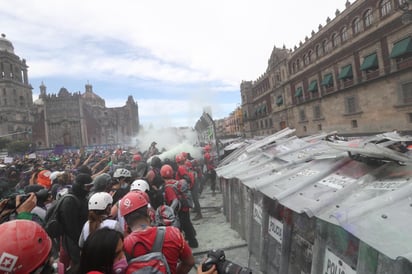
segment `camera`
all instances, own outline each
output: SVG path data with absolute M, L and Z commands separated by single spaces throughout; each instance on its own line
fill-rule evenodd
M 207 255 L 207 259 L 205 261 L 202 265 L 202 271 L 206 271 L 210 269 L 212 265 L 216 265 L 216 267 L 218 274 L 252 274 L 252 273 L 251 269 L 238 265 L 228 260 L 226 260 L 224 251 L 222 249 L 218 249 L 216 250 L 214 249 L 209 251 Z
M 5 206 L 5 209 L 15 209 L 16 207 L 16 196 L 20 196 L 20 203 L 22 203 L 26 201 L 29 198 L 30 194 L 31 193 L 25 194 L 20 194 L 16 193 L 8 197 L 8 201 Z M 36 192 L 35 193 L 36 197 L 39 203 L 40 202 L 44 202 L 49 198 L 50 194 L 50 192 L 46 189 L 42 189 Z

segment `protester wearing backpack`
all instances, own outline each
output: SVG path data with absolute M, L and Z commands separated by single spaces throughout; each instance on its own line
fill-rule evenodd
M 138 273 L 144 267 L 158 270 L 162 273 L 181 274 L 189 273 L 195 262 L 191 249 L 178 228 L 172 226 L 162 227 L 153 227 L 150 225 L 151 221 L 148 212 L 147 201 L 142 192 L 130 192 L 122 198 L 120 205 L 120 212 L 132 232 L 124 239 L 124 249 L 129 260 L 129 265 L 126 273 Z
M 166 204 L 174 209 L 178 216 L 180 221 L 181 229 L 184 233 L 185 237 L 188 241 L 190 247 L 194 248 L 198 248 L 198 242 L 196 238 L 196 232 L 190 219 L 190 208 L 193 207 L 193 200 L 187 195 L 191 195 L 190 191 L 187 191 L 186 197 L 183 192 L 184 184 L 184 180 L 179 182 L 173 178 L 173 168 L 169 165 L 163 165 L 161 169 L 161 174 L 165 181 L 165 200 Z
M 149 197 L 147 193 L 149 189 L 149 186 L 147 182 L 141 179 L 137 179 L 132 183 L 130 187 L 130 191 L 136 192 L 137 191 L 142 192 L 148 203 L 148 209 L 150 218 L 151 216 L 152 223 L 156 222 L 155 221 L 155 212 L 153 208 L 151 206 L 151 202 Z M 112 206 L 110 216 L 118 221 L 123 229 L 125 237 L 129 232 L 127 226 L 123 217 L 120 213 L 119 204 L 121 203 L 121 199 L 117 203 Z
M 123 240 L 124 242 L 123 234 L 116 230 L 110 229 L 107 226 L 96 231 L 88 237 L 84 244 L 84 246 L 82 250 L 80 268 L 78 274 L 124 274 L 128 265 L 123 249 Z
M 150 186 L 149 195 L 152 207 L 156 210 L 159 206 L 163 205 L 164 201 L 163 197 L 164 191 L 164 181 L 160 174 L 160 170 L 162 165 L 161 159 L 159 157 L 155 156 L 151 159 L 151 167 L 146 176 L 146 179 Z
M 76 270 L 80 262 L 80 248 L 78 244 L 79 237 L 81 233 L 84 224 L 88 218 L 88 204 L 87 195 L 91 186 L 92 178 L 89 174 L 81 173 L 76 176 L 76 178 L 69 193 L 76 197 L 75 198 L 63 196 L 59 212 L 60 216 L 60 221 L 63 228 L 63 232 L 59 257 L 60 262 L 63 263 L 66 271 L 69 269 Z

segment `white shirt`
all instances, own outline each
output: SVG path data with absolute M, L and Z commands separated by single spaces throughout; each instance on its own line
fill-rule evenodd
M 117 230 L 123 234 L 124 233 L 123 229 L 120 224 L 117 220 L 106 219 L 100 224 L 99 229 L 105 227 L 106 227 Z M 84 225 L 80 236 L 78 244 L 80 248 L 83 248 L 84 243 L 89 235 L 90 233 L 90 229 L 89 231 L 90 226 L 89 225 L 89 221 L 87 221 Z

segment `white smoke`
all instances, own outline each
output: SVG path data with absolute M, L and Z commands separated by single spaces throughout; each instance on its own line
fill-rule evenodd
M 162 129 L 142 129 L 141 131 L 135 139 L 135 143 L 138 150 L 143 153 L 148 150 L 152 142 L 156 142 L 158 144 L 156 146 L 161 154 L 157 156 L 163 160 L 167 158 L 173 160 L 176 154 L 183 152 L 189 152 L 193 158 L 201 158 L 201 147 L 200 149 L 196 131 L 190 128 L 164 128 Z

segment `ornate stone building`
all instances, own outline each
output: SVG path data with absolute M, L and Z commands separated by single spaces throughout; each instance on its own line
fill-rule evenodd
M 358 0 L 351 4 L 347 1 L 344 12 L 337 10 L 333 19 L 327 18 L 325 26 L 319 25 L 317 32 L 312 31 L 311 36 L 306 38 L 293 50 L 274 48 L 269 60 L 266 72 L 255 81 L 243 81 L 241 85 L 242 107 L 246 137 L 271 134 L 285 127 L 295 128 L 298 137 L 323 132 L 336 131 L 343 135 L 362 135 L 394 130 L 410 134 L 412 130 L 412 30 L 411 23 L 405 22 L 401 8 L 405 0 Z
M 33 103 L 31 86 L 28 82 L 27 67 L 26 62 L 14 54 L 12 43 L 3 36 L 0 40 L 0 63 L 1 67 L 0 92 L 0 136 L 9 136 L 15 139 L 25 139 L 30 141 L 40 148 L 50 148 L 59 145 L 79 147 L 93 145 L 118 144 L 129 144 L 139 131 L 139 118 L 137 102 L 130 95 L 123 107 L 107 108 L 103 99 L 93 92 L 92 85 L 86 84 L 84 93 L 78 92 L 71 93 L 63 87 L 57 94 L 47 94 L 45 84 L 40 85 L 40 98 Z
M 3 33 L 0 38 L 0 137 L 16 138 L 23 139 L 28 138 L 30 134 L 33 121 L 33 113 L 30 111 L 33 103 L 32 94 L 32 88 L 28 81 L 27 67 L 25 59 L 20 59 L 14 52 L 14 48 L 11 42 L 10 42 Z

